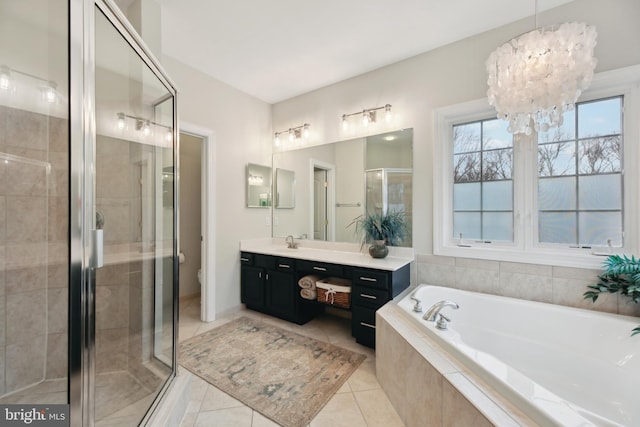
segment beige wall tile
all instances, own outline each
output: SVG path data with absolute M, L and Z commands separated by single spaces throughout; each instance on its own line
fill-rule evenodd
M 470 291 L 494 294 L 498 294 L 498 288 L 499 274 L 497 270 L 489 269 L 482 269 L 462 267 L 455 266 L 455 286 L 456 288 Z
M 438 426 L 442 425 L 442 376 L 424 359 L 425 358 L 411 347 L 408 352 L 407 366 L 405 364 L 406 399 L 411 403 L 407 405 L 406 417 L 405 420 L 407 427 Z
M 559 278 L 577 280 L 582 280 L 594 282 L 598 280 L 597 276 L 602 273 L 602 270 L 590 269 L 577 268 L 563 267 L 553 266 L 553 278 Z
M 5 141 L 6 145 L 33 148 L 44 150 L 48 149 L 48 118 L 44 115 L 11 108 L 7 109 L 5 127 L 6 125 Z
M 27 342 L 37 342 L 36 337 L 43 337 L 46 333 L 46 300 L 44 291 L 33 291 L 6 295 L 6 344 L 9 345 Z M 44 354 L 45 350 L 44 345 L 44 339 L 40 343 L 40 351 Z
M 47 243 L 12 243 L 5 246 L 6 251 L 5 254 L 6 270 L 12 269 L 29 268 L 35 266 L 42 266 L 47 264 Z
M 3 163 L 5 171 L 5 195 L 30 196 L 44 196 L 47 192 L 47 177 L 46 170 L 43 166 L 14 161 L 9 161 L 8 165 Z
M 385 319 L 378 315 L 376 317 L 376 342 L 378 343 L 376 347 L 376 373 L 378 380 L 386 394 L 401 418 L 406 419 L 407 408 L 408 404 L 406 397 L 406 388 L 405 378 L 399 374 L 398 367 L 402 367 L 406 366 L 407 360 L 407 343 L 389 324 Z
M 618 313 L 621 314 L 631 316 L 640 317 L 640 303 L 635 303 L 628 297 L 622 295 L 618 295 Z
M 601 294 L 595 303 L 590 299 L 584 299 L 583 294 L 588 290 L 587 285 L 595 283 L 595 281 L 580 279 L 557 278 L 553 277 L 553 303 L 561 305 L 586 309 L 613 313 L 617 313 L 618 309 L 618 303 L 616 295 L 605 294 Z
M 26 292 L 45 289 L 47 281 L 47 268 L 43 264 L 38 266 L 10 269 L 6 271 L 5 279 L 6 281 L 6 292 L 9 294 L 13 294 L 22 292 Z
M 67 119 L 65 119 L 54 117 L 48 117 L 49 123 L 49 130 L 48 147 L 50 152 L 69 152 L 69 146 L 68 127 L 69 123 Z
M 501 273 L 518 273 L 530 275 L 541 276 L 552 276 L 552 266 L 545 265 L 531 264 L 525 263 L 503 262 L 499 262 L 499 268 Z
M 518 273 L 500 273 L 499 290 L 499 295 L 523 299 L 533 301 L 552 303 L 552 280 L 551 276 L 541 276 Z
M 38 339 L 34 339 L 6 346 L 5 376 L 6 392 L 15 391 L 19 389 L 33 384 L 42 380 L 44 376 L 45 349 L 43 345 L 45 341 L 43 336 Z
M 6 199 L 6 236 L 7 242 L 17 242 L 21 243 L 46 241 L 47 237 L 47 205 L 46 198 L 42 197 L 7 196 Z
M 455 286 L 455 268 L 451 266 L 439 264 L 433 264 L 422 263 L 418 264 L 417 281 L 418 284 L 426 284 L 450 287 Z
M 477 259 L 469 258 L 455 258 L 455 263 L 456 267 L 463 268 L 474 269 L 474 270 L 478 269 L 495 271 L 499 271 L 499 261 L 494 261 Z
M 46 379 L 51 379 L 66 378 L 68 370 L 68 348 L 67 333 L 61 333 L 57 334 L 49 334 L 47 342 L 46 376 Z
M 68 288 L 52 288 L 47 290 L 48 320 L 47 328 L 49 334 L 66 333 L 68 326 Z
M 442 407 L 443 414 L 442 425 L 449 427 L 467 427 L 471 426 L 478 427 L 491 427 L 492 425 L 488 420 L 451 385 L 448 381 L 443 380 L 443 403 Z
M 96 353 L 97 357 L 96 364 L 96 370 L 98 373 L 127 370 L 128 346 L 128 330 L 125 328 L 119 328 L 115 329 L 96 330 Z
M 129 290 L 128 286 L 101 286 L 96 288 L 96 329 L 128 328 L 129 322 Z
M 96 286 L 106 286 L 111 285 L 122 286 L 129 285 L 129 263 L 123 263 L 121 264 L 114 264 L 108 265 L 96 270 Z

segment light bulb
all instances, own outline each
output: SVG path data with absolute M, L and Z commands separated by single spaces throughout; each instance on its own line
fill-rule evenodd
M 122 130 L 124 129 L 126 124 L 125 121 L 125 117 L 124 113 L 118 113 L 118 120 L 117 125 L 118 129 Z
M 348 119 L 346 115 L 344 113 L 342 117 L 342 122 L 343 130 L 347 130 L 349 126 L 348 121 Z
M 386 104 L 385 107 L 385 121 L 390 124 L 392 117 L 391 104 Z
M 51 82 L 49 82 L 49 84 L 43 88 L 43 94 L 42 92 L 43 100 L 50 104 L 57 103 L 58 98 L 57 95 L 55 87 L 55 83 Z
M 292 142 L 295 140 L 295 132 L 290 127 L 289 132 L 289 141 Z
M 173 134 L 172 129 L 169 129 L 166 134 L 165 138 L 167 142 L 172 142 L 173 140 Z
M 9 90 L 11 86 L 11 82 L 10 71 L 7 69 L 2 69 L 2 71 L 0 71 L 0 90 L 7 91 Z
M 142 131 L 143 131 L 144 136 L 149 136 L 151 132 L 150 125 L 148 121 L 147 120 L 144 124 Z
M 362 124 L 363 126 L 367 127 L 369 124 L 369 115 L 367 111 L 363 111 Z
M 304 124 L 303 129 L 303 137 L 306 139 L 308 139 L 310 134 L 310 130 L 309 129 L 310 125 L 308 124 Z

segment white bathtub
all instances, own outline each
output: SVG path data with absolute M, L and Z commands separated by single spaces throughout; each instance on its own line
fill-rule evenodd
M 429 335 L 453 356 L 540 425 L 554 425 L 566 427 L 591 426 L 640 426 L 640 335 L 630 338 L 630 332 L 640 322 L 637 318 L 610 314 L 426 285 L 421 285 L 414 293 L 421 301 L 425 312 L 433 303 L 443 300 L 452 300 L 459 304 L 459 309 L 446 308 L 441 312 L 451 320 L 448 331 L 437 330 L 434 323 L 422 319 L 423 314 L 411 311 L 414 303 L 408 295 L 397 304 L 417 322 L 425 327 Z

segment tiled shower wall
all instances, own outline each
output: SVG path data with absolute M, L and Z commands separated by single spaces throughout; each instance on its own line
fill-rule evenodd
M 429 255 L 417 255 L 417 283 L 443 286 L 491 294 L 606 312 L 636 316 L 640 316 L 640 304 L 635 304 L 628 298 L 614 294 L 601 295 L 595 303 L 590 300 L 585 300 L 582 295 L 587 289 L 587 285 L 596 283 L 599 270 L 529 264 Z
M 0 394 L 9 393 L 46 379 L 63 378 L 67 373 L 67 302 L 68 276 L 67 272 L 68 196 L 68 162 L 69 152 L 67 120 L 21 110 L 0 106 L 0 213 Z

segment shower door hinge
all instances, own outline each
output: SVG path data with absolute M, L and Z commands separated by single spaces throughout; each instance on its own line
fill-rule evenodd
M 103 229 L 97 229 L 93 231 L 93 268 L 99 268 L 103 267 L 104 263 L 104 246 Z

